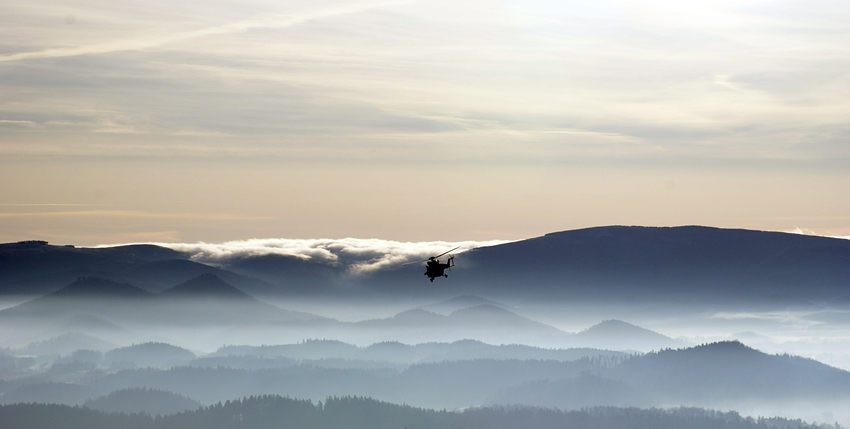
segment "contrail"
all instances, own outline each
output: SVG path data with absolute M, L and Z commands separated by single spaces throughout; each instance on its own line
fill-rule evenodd
M 76 47 L 47 49 L 35 52 L 25 52 L 0 56 L 0 62 L 6 62 L 33 59 L 65 57 L 149 49 L 172 43 L 205 36 L 237 33 L 247 31 L 254 28 L 285 28 L 320 18 L 355 13 L 376 8 L 404 4 L 411 1 L 397 1 L 393 2 L 369 3 L 358 5 L 330 8 L 300 15 L 274 14 L 259 15 L 249 19 L 193 31 L 113 41 Z

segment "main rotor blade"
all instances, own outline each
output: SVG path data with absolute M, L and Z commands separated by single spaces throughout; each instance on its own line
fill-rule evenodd
M 405 265 L 423 262 L 438 258 L 451 252 L 460 248 L 460 246 L 459 246 L 455 248 L 445 252 L 439 255 L 430 257 L 427 259 L 425 259 L 417 261 L 409 262 L 400 265 Z
M 460 246 L 459 246 L 455 248 L 445 252 L 441 254 L 434 257 L 435 258 L 437 258 L 447 254 L 451 252 L 460 248 Z

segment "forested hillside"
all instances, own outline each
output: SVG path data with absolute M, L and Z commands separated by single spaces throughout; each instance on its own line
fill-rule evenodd
M 116 428 L 137 429 L 391 429 L 406 428 L 429 429 L 550 429 L 560 428 L 610 429 L 826 429 L 834 426 L 809 424 L 798 420 L 745 418 L 734 412 L 725 413 L 694 408 L 680 408 L 671 410 L 601 407 L 566 412 L 557 410 L 525 407 L 508 408 L 500 407 L 467 409 L 462 412 L 437 411 L 392 404 L 361 397 L 328 398 L 323 404 L 277 396 L 259 396 L 221 403 L 199 409 L 163 417 L 152 417 L 146 414 L 108 414 L 85 408 L 58 405 L 26 404 L 0 406 L 0 426 L 18 429 L 112 429 Z

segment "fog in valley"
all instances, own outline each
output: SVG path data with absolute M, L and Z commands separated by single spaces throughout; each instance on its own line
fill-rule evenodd
M 565 232 L 517 242 L 397 244 L 383 242 L 233 243 L 229 246 L 155 245 L 79 248 L 30 241 L 0 245 L 0 276 L 4 306 L 0 313 L 0 397 L 2 404 L 63 404 L 108 413 L 145 413 L 164 416 L 258 395 L 278 395 L 317 404 L 351 396 L 418 408 L 464 413 L 489 407 L 519 406 L 606 414 L 599 407 L 662 409 L 671 420 L 686 407 L 739 413 L 745 417 L 779 417 L 819 424 L 850 424 L 850 275 L 850 241 L 788 234 L 692 227 L 674 228 L 607 227 Z M 458 246 L 456 266 L 430 283 L 421 263 L 404 265 Z M 705 416 L 732 425 L 729 415 Z M 305 413 L 331 412 L 321 408 L 305 408 Z M 240 413 L 248 413 L 250 402 L 240 403 Z

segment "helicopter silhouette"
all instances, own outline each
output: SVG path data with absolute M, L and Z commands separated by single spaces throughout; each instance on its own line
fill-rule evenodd
M 426 262 L 426 271 L 424 275 L 428 276 L 432 283 L 436 277 L 443 277 L 447 278 L 449 276 L 444 272 L 454 266 L 454 261 L 453 263 L 454 256 L 450 255 L 445 263 L 441 263 L 438 258 L 451 252 L 458 249 L 460 247 L 456 247 L 439 255 L 432 256 L 427 259 L 406 263 L 405 265 L 422 262 Z

